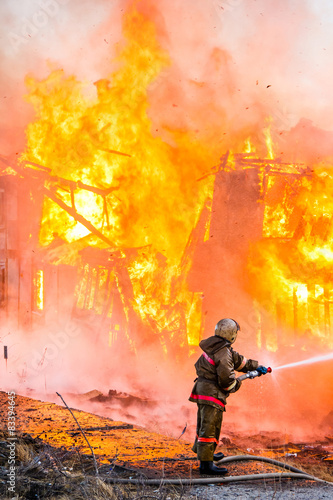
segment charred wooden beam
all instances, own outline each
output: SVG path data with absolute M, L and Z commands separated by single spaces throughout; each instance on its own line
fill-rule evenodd
M 92 280 L 92 267 L 89 267 L 88 275 L 87 280 L 87 285 L 85 291 L 84 308 L 84 309 L 88 309 L 89 307 L 90 296 L 91 292 Z
M 76 220 L 86 227 L 91 233 L 96 235 L 99 238 L 110 246 L 112 246 L 112 242 L 102 233 L 86 219 L 81 215 L 73 208 L 66 204 L 64 201 L 57 197 L 55 193 L 51 190 L 45 187 L 44 186 L 43 190 L 46 196 L 47 196 L 51 199 L 63 209 L 67 212 Z
M 212 171 L 208 173 L 197 179 L 197 181 L 200 181 L 210 176 L 211 175 L 215 175 L 219 173 L 220 171 L 225 169 L 228 159 L 229 155 L 229 151 L 227 151 L 224 156 L 223 155 L 220 159 L 220 164 L 217 166 L 212 167 Z
M 45 182 L 45 180 L 49 180 L 61 183 L 68 186 L 71 191 L 77 189 L 81 189 L 90 191 L 102 196 L 105 196 L 118 189 L 119 189 L 119 185 L 117 186 L 112 186 L 108 188 L 100 188 L 81 182 L 80 180 L 76 181 L 58 176 L 50 174 L 51 169 L 35 163 L 29 162 L 30 163 L 25 165 L 25 168 L 31 168 L 29 164 L 31 164 L 43 170 L 43 172 L 32 168 L 32 172 L 29 172 L 29 176 L 33 178 L 35 177 L 39 178 L 43 178 Z M 26 170 L 18 167 L 14 169 L 24 176 L 26 175 Z
M 102 431 L 115 430 L 133 429 L 133 425 L 131 424 L 123 424 L 121 425 L 110 426 L 94 427 L 82 427 L 82 429 L 86 432 Z M 67 434 L 74 436 L 75 435 L 77 435 L 81 432 L 77 431 L 69 431 L 71 430 L 67 431 L 66 430 Z
M 119 155 L 127 157 L 132 157 L 132 155 L 115 150 L 99 147 L 96 146 L 97 149 L 113 154 Z
M 324 302 L 325 322 L 325 331 L 326 335 L 329 335 L 330 331 L 330 325 L 331 321 L 330 316 L 330 290 L 328 286 L 326 285 L 324 288 Z
M 46 171 L 46 172 L 50 172 L 53 170 L 49 167 L 47 167 L 31 161 L 28 161 L 26 166 L 32 165 Z
M 71 198 L 72 207 L 75 211 L 76 210 L 75 205 L 74 191 L 73 186 L 70 186 L 70 190 Z

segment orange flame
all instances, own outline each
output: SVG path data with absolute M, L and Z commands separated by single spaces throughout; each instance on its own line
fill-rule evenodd
M 21 159 L 28 166 L 32 164 L 41 165 L 50 169 L 44 179 L 45 195 L 40 234 L 40 245 L 52 247 L 57 243 L 58 250 L 53 249 L 53 262 L 62 262 L 61 249 L 67 242 L 77 245 L 76 253 L 72 248 L 71 263 L 79 263 L 78 250 L 88 245 L 104 248 L 110 247 L 123 250 L 131 248 L 146 248 L 126 263 L 133 290 L 131 306 L 145 323 L 153 322 L 158 332 L 174 328 L 176 317 L 189 327 L 187 341 L 192 343 L 199 338 L 202 322 L 198 299 L 188 290 L 180 260 L 212 186 L 213 179 L 208 177 L 196 182 L 205 172 L 206 165 L 213 162 L 212 153 L 184 130 L 173 130 L 174 144 L 168 144 L 152 131 L 153 125 L 148 115 L 148 100 L 149 86 L 170 62 L 168 55 L 157 43 L 154 24 L 133 8 L 124 17 L 123 29 L 126 41 L 118 56 L 118 69 L 109 77 L 94 83 L 94 89 L 61 71 L 53 71 L 47 79 L 42 81 L 29 77 L 26 82 L 30 91 L 28 99 L 36 109 L 36 120 L 27 127 L 27 148 Z M 93 290 L 85 304 L 88 309 L 93 307 Z M 166 264 L 161 270 L 158 254 L 165 256 Z M 83 304 L 80 295 L 78 305 Z

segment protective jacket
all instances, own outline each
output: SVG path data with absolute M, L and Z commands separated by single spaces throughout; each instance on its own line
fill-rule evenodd
M 225 411 L 226 400 L 230 393 L 236 392 L 240 388 L 241 382 L 236 380 L 235 371 L 246 372 L 251 370 L 255 370 L 258 366 L 258 361 L 247 359 L 232 349 L 230 342 L 223 338 L 216 336 L 212 336 L 200 342 L 199 346 L 203 350 L 203 354 L 199 358 L 195 364 L 197 378 L 191 394 L 189 400 L 196 403 L 210 405 Z

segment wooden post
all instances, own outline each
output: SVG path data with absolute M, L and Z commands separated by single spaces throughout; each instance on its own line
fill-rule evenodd
M 297 292 L 296 294 L 297 289 L 295 286 L 293 289 L 293 310 L 294 328 L 294 332 L 296 335 L 298 328 L 298 305 Z
M 329 289 L 326 285 L 324 288 L 324 303 L 325 323 L 325 334 L 328 336 L 330 333 L 330 304 Z
M 280 299 L 277 299 L 276 304 L 276 332 L 277 348 L 281 347 L 281 343 L 283 346 L 284 340 L 282 337 L 283 328 L 283 324 L 285 317 L 284 312 L 283 305 Z
M 83 309 L 89 309 L 90 297 L 91 291 L 91 287 L 92 281 L 93 275 L 92 277 L 93 268 L 89 265 L 88 275 L 87 278 L 87 282 L 85 292 L 85 296 Z

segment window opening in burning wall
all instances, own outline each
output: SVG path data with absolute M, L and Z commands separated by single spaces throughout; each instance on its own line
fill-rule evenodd
M 109 347 L 110 347 L 116 342 L 118 338 L 118 334 L 120 331 L 120 325 L 111 323 L 110 327 L 109 336 Z
M 81 277 L 75 294 L 77 298 L 76 309 L 90 310 L 95 314 L 102 315 L 108 303 L 108 298 L 112 290 L 112 285 L 114 278 L 112 271 L 101 266 L 90 266 L 89 264 L 85 264 L 81 271 Z
M 43 270 L 35 270 L 33 273 L 33 309 L 36 313 L 37 312 L 43 311 L 44 307 L 44 274 Z
M 0 266 L 0 307 L 3 307 L 5 303 L 5 278 L 6 274 L 5 273 L 6 271 L 4 266 Z
M 113 268 L 107 268 L 101 265 L 96 265 L 84 264 L 81 269 L 81 275 L 75 292 L 76 300 L 76 304 L 73 311 L 75 318 L 84 321 L 89 321 L 89 317 L 99 317 L 99 331 L 105 333 L 108 338 L 108 344 L 110 348 L 122 335 L 126 334 L 126 327 L 128 319 L 124 310 L 124 306 L 117 282 L 116 274 Z

